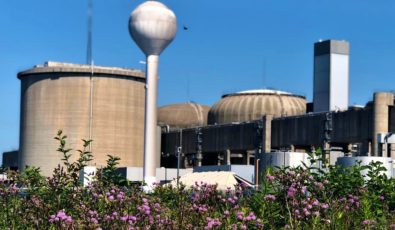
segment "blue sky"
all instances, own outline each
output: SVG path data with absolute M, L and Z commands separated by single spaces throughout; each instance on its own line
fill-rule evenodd
M 270 87 L 305 95 L 310 102 L 312 97 L 313 43 L 321 39 L 345 39 L 351 43 L 350 90 L 350 104 L 364 104 L 371 99 L 373 91 L 386 91 L 395 89 L 395 0 L 298 0 L 168 0 L 163 2 L 173 9 L 177 15 L 180 29 L 185 23 L 190 29 L 186 31 L 179 30 L 176 38 L 160 58 L 159 104 L 162 105 L 190 100 L 209 105 L 215 103 L 223 93 L 263 87 Z M 18 148 L 20 86 L 16 76 L 17 72 L 48 60 L 78 63 L 84 63 L 86 52 L 86 24 L 87 2 L 83 0 L 13 0 L 9 1 L 3 0 L 0 5 L 0 152 Z M 139 62 L 145 57 L 132 41 L 128 33 L 127 24 L 130 12 L 142 1 L 122 0 L 94 0 L 93 55 L 95 64 L 109 66 L 144 68 Z

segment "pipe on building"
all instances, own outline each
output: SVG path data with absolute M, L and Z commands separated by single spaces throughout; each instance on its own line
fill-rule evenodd
M 257 160 L 256 158 L 255 169 L 255 185 L 258 186 L 259 184 L 259 174 L 260 166 L 259 168 L 260 164 L 260 158 L 258 158 Z

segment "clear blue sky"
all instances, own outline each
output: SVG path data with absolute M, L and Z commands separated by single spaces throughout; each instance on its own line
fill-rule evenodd
M 169 0 L 164 2 L 177 14 L 180 29 L 184 23 L 189 27 L 188 31 L 179 30 L 176 38 L 163 54 L 160 61 L 159 104 L 162 105 L 190 100 L 209 105 L 217 101 L 224 92 L 259 88 L 265 86 L 293 92 L 307 96 L 308 100 L 312 99 L 313 43 L 321 39 L 345 39 L 351 43 L 350 92 L 350 104 L 364 104 L 371 98 L 374 91 L 395 89 L 395 1 L 391 0 L 241 0 Z M 79 63 L 85 63 L 86 45 L 86 22 L 87 2 L 83 0 L 1 0 L 0 8 L 0 152 L 18 148 L 20 87 L 19 82 L 16 77 L 17 72 L 48 60 Z M 132 41 L 128 33 L 127 24 L 130 12 L 142 1 L 122 0 L 94 0 L 94 36 L 93 54 L 96 65 L 143 68 L 139 61 L 145 57 Z

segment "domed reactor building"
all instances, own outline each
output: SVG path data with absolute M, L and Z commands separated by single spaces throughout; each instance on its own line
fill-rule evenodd
M 108 154 L 121 157 L 120 166 L 143 167 L 143 149 L 145 85 L 144 73 L 139 70 L 52 62 L 48 62 L 43 65 L 38 65 L 31 69 L 19 73 L 18 77 L 21 82 L 21 102 L 19 168 L 23 170 L 27 166 L 40 167 L 44 175 L 50 175 L 55 167 L 60 164 L 63 157 L 61 153 L 56 151 L 59 144 L 54 138 L 60 128 L 67 137 L 66 148 L 72 148 L 74 153 L 71 160 L 75 160 L 79 154 L 74 150 L 83 149 L 82 139 L 88 140 L 92 139 L 91 149 L 94 159 L 89 165 L 100 167 L 105 166 Z
M 223 124 L 235 122 L 242 122 L 256 120 L 260 119 L 263 115 L 271 115 L 274 117 L 280 117 L 300 115 L 306 113 L 306 102 L 305 97 L 282 91 L 264 89 L 259 90 L 253 90 L 243 91 L 236 93 L 223 95 L 221 100 L 211 107 L 208 117 L 209 124 Z
M 228 94 L 223 95 L 221 99 L 210 108 L 195 104 L 190 103 L 165 106 L 159 109 L 160 118 L 159 123 L 171 125 L 167 130 L 167 135 L 162 135 L 162 166 L 169 167 L 175 167 L 177 164 L 177 156 L 173 152 L 182 151 L 183 155 L 181 160 L 183 166 L 188 167 L 207 165 L 236 164 L 253 164 L 253 158 L 254 154 L 256 121 L 261 120 L 264 116 L 268 116 L 277 118 L 289 116 L 301 115 L 306 113 L 306 102 L 305 97 L 282 91 L 267 89 L 257 89 Z M 204 115 L 207 123 L 199 119 Z M 244 124 L 241 131 L 238 127 L 239 124 Z M 205 108 L 207 112 L 203 114 L 200 112 L 205 110 L 200 108 Z M 239 137 L 245 134 L 245 137 Z
M 211 107 L 191 102 L 187 102 L 189 103 L 184 103 L 174 104 L 163 106 L 158 108 L 158 125 L 165 126 L 170 129 L 189 128 L 200 126 L 204 126 L 207 125 L 207 115 Z
M 167 148 L 164 146 L 175 146 L 172 149 L 173 153 L 166 152 L 161 152 L 161 166 L 168 168 L 177 168 L 177 151 L 183 151 L 179 148 L 181 139 L 185 135 L 179 134 L 184 130 L 193 130 L 198 127 L 207 126 L 207 121 L 208 113 L 211 107 L 192 102 L 188 102 L 186 103 L 171 104 L 169 105 L 163 106 L 158 109 L 158 125 L 162 127 L 162 130 L 166 133 L 170 134 L 170 136 L 166 135 L 162 135 L 161 140 L 161 149 Z M 192 164 L 187 162 L 187 158 L 184 157 L 184 162 L 182 167 Z M 187 138 L 194 138 L 195 136 L 193 134 L 186 137 Z

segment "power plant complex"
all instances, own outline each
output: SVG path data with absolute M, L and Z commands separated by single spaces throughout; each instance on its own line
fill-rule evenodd
M 157 108 L 157 66 L 160 52 L 174 39 L 177 28 L 175 14 L 162 4 L 154 1 L 146 1 L 132 13 L 129 26 L 131 35 L 147 57 L 147 76 L 140 70 L 49 62 L 19 73 L 21 88 L 20 147 L 19 152 L 5 154 L 10 165 L 4 165 L 23 169 L 27 166 L 39 166 L 45 175 L 50 175 L 52 171 L 61 161 L 62 156 L 56 152 L 58 144 L 53 138 L 59 128 L 68 135 L 69 148 L 78 149 L 83 145 L 81 139 L 93 139 L 91 150 L 95 159 L 89 165 L 100 168 L 106 165 L 107 154 L 121 157 L 120 168 L 144 170 L 140 178 L 150 183 L 161 180 L 156 169 L 165 168 L 192 169 L 196 171 L 223 170 L 231 171 L 238 166 L 246 167 L 236 169 L 252 183 L 259 183 L 259 174 L 269 165 L 293 165 L 306 159 L 306 153 L 321 149 L 329 163 L 352 164 L 358 159 L 368 162 L 379 157 L 392 176 L 392 160 L 395 156 L 395 117 L 394 94 L 389 92 L 377 92 L 365 106 L 349 106 L 349 77 L 350 47 L 347 41 L 330 40 L 314 43 L 313 102 L 308 102 L 304 96 L 274 89 L 253 89 L 223 95 L 212 107 L 190 102 L 168 105 Z

